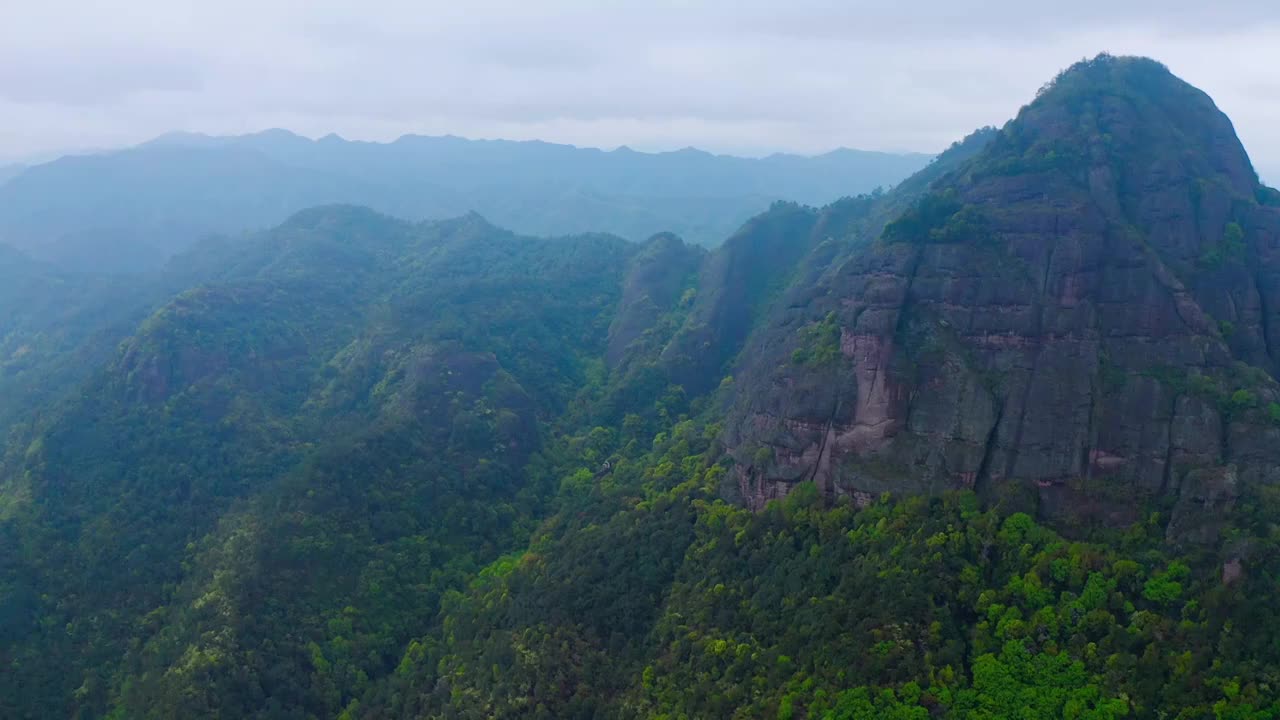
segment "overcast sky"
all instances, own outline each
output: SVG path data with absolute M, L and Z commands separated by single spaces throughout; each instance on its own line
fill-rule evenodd
M 977 126 L 1003 123 L 1063 66 L 1098 52 L 1151 55 L 1209 93 L 1232 118 L 1255 161 L 1274 182 L 1280 165 L 1280 4 L 1275 0 L 1183 1 L 1076 0 L 1064 2 L 918 0 L 892 3 L 733 0 L 725 2 L 641 2 L 360 0 L 0 0 L 0 158 L 12 159 L 68 149 L 125 146 L 173 129 L 234 134 L 281 126 L 306 135 L 386 140 L 408 133 L 539 139 L 610 148 L 671 149 L 692 145 L 716 151 L 758 154 L 781 150 L 811 153 L 838 147 L 935 152 Z

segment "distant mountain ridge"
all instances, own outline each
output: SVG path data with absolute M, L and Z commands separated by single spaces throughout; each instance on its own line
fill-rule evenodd
M 167 134 L 131 149 L 102 154 L 73 156 L 19 170 L 0 185 L 0 241 L 66 267 L 149 267 L 209 234 L 234 234 L 277 224 L 299 210 L 320 204 L 355 203 L 409 219 L 440 219 L 474 211 L 517 232 L 546 235 L 607 231 L 636 241 L 669 230 L 699 245 L 715 245 L 776 199 L 818 205 L 899 182 L 928 163 L 930 156 L 841 149 L 813 157 L 779 154 L 757 159 L 717 155 L 690 148 L 672 152 L 642 153 L 624 147 L 611 151 L 534 141 L 478 140 L 407 135 L 389 143 L 348 141 L 331 134 L 315 141 L 278 128 L 248 135 L 219 137 L 184 133 Z

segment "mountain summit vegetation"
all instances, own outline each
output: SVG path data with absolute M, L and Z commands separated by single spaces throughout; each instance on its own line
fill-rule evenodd
M 0 265 L 0 715 L 6 718 L 513 719 L 748 719 L 1280 719 L 1280 346 L 1280 193 L 1260 183 L 1229 122 L 1208 97 L 1153 60 L 1103 55 L 1065 69 L 1004 127 L 977 130 L 889 191 L 849 196 L 820 207 L 777 201 L 711 250 L 664 232 L 638 243 L 605 233 L 539 238 L 502 230 L 477 214 L 413 223 L 350 204 L 302 209 L 272 230 L 195 243 L 155 272 L 126 277 L 74 272 L 6 250 Z

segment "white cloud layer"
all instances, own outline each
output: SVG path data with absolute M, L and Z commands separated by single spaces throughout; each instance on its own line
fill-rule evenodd
M 38 3 L 0 0 L 5 6 L 0 43 L 0 158 L 133 143 L 170 130 L 237 133 L 279 126 L 314 136 L 335 132 L 353 139 L 390 139 L 405 133 L 541 139 L 585 145 L 667 149 L 690 145 L 729 152 L 821 151 L 842 145 L 870 149 L 936 151 L 979 125 L 1003 123 L 1063 66 L 1098 52 L 1151 55 L 1209 93 L 1231 117 L 1259 167 L 1280 169 L 1280 6 L 1273 1 L 1089 0 L 1053 4 L 1006 0 L 964 3 L 924 0 L 908 3 L 733 0 L 721 2 L 543 0 L 539 2 L 346 0 L 44 0 Z

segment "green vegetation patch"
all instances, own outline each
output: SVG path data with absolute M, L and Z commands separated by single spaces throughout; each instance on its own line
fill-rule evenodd
M 826 314 L 822 321 L 803 327 L 798 334 L 798 346 L 793 352 L 791 358 L 793 363 L 798 365 L 825 366 L 835 363 L 840 357 L 841 328 L 834 312 Z

